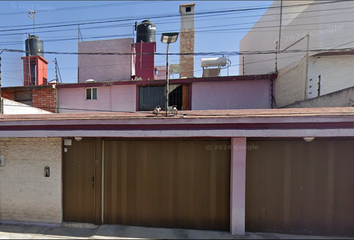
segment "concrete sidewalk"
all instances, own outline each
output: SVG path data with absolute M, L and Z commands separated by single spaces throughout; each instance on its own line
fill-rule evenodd
M 272 234 L 268 233 L 248 233 L 243 237 L 238 236 L 236 237 L 227 232 L 209 231 L 177 229 L 154 228 L 138 227 L 115 225 L 102 225 L 96 228 L 92 228 L 48 227 L 28 225 L 10 225 L 0 224 L 0 239 L 9 239 L 13 238 L 20 239 L 98 239 L 178 239 L 333 239 L 333 237 L 303 236 L 299 235 Z M 350 239 L 348 238 L 335 238 L 338 239 Z

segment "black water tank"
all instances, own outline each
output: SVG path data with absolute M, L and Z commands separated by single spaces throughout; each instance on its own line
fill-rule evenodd
M 38 55 L 43 57 L 43 42 L 38 36 L 34 35 L 29 35 L 27 39 L 25 41 L 26 56 L 36 56 Z
M 145 42 L 156 42 L 155 37 L 156 39 L 156 27 L 152 22 L 148 20 L 143 20 L 137 27 L 137 35 L 136 42 L 138 43 L 142 41 Z

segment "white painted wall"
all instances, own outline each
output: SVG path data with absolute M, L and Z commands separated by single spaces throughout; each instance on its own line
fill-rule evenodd
M 4 166 L 0 166 L 0 221 L 31 222 L 60 224 L 62 221 L 62 191 L 61 138 L 10 138 L 8 139 L 0 138 L 0 155 L 4 155 Z M 44 166 L 49 166 L 51 170 L 50 177 L 44 177 Z
M 319 75 L 321 75 L 321 79 L 320 96 L 330 93 L 334 92 L 354 86 L 354 73 L 353 69 L 354 63 L 354 56 L 350 55 L 344 55 L 340 56 L 334 56 L 314 57 L 310 58 L 309 68 L 308 93 L 308 98 L 314 98 L 318 96 L 318 89 Z
M 59 88 L 58 93 L 59 113 L 82 112 L 122 111 L 131 112 L 136 112 L 136 87 L 135 83 L 130 85 L 102 86 L 97 87 L 98 89 L 98 100 L 86 100 L 85 94 L 86 88 L 83 87 L 79 88 Z
M 93 79 L 97 82 L 124 80 L 130 80 L 132 75 L 134 75 L 134 71 L 135 67 L 133 63 L 133 59 L 131 55 L 85 55 L 83 54 L 78 56 L 78 82 L 83 83 L 89 79 Z M 117 39 L 93 41 L 78 42 L 78 49 L 79 53 L 133 53 L 132 45 L 134 42 L 133 38 L 125 38 L 121 39 Z
M 349 43 L 353 39 L 352 28 L 354 17 L 353 11 L 354 7 L 354 1 L 349 1 L 326 4 L 316 1 L 283 1 L 284 5 L 283 10 L 283 20 L 280 47 L 282 51 L 309 33 L 309 49 L 349 48 L 354 46 L 354 42 Z M 269 8 L 260 19 L 241 41 L 240 46 L 240 51 L 258 51 L 275 50 L 275 43 L 279 38 L 279 18 L 280 8 Z M 275 54 L 262 55 L 258 54 L 256 55 L 245 55 L 245 66 L 240 65 L 240 73 L 242 74 L 243 66 L 245 70 L 245 74 L 261 74 L 275 71 Z M 305 52 L 296 53 L 282 53 L 278 55 L 278 69 L 283 68 L 292 63 L 298 61 L 305 56 Z M 306 37 L 288 50 L 300 50 L 305 51 L 307 47 Z M 312 2 L 317 5 L 290 7 L 285 7 L 291 5 L 297 5 Z M 280 5 L 280 1 L 275 1 L 271 7 L 276 7 Z M 239 62 L 242 63 L 242 55 Z
M 279 70 L 277 78 L 274 85 L 275 89 L 275 96 L 277 107 L 282 107 L 302 101 L 318 97 L 319 79 L 319 75 L 321 75 L 320 97 L 321 96 L 338 91 L 349 88 L 354 86 L 354 74 L 353 70 L 354 62 L 354 56 L 350 55 L 341 55 L 339 56 L 324 56 L 320 57 L 312 56 L 309 59 L 309 74 L 307 79 L 306 76 L 306 67 L 307 61 L 306 57 L 297 62 L 295 62 Z M 328 107 L 333 106 L 328 101 Z M 321 106 L 325 106 L 322 100 Z
M 3 98 L 4 110 L 4 114 L 8 114 L 6 115 L 13 114 L 50 114 L 53 112 L 50 112 L 37 108 L 32 107 L 28 105 L 24 104 L 11 100 Z

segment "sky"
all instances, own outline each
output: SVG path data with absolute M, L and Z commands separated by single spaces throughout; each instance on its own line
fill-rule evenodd
M 166 53 L 166 45 L 160 42 L 161 32 L 180 32 L 180 25 L 179 4 L 195 3 L 195 52 L 210 52 L 217 53 L 209 56 L 195 56 L 194 77 L 202 77 L 201 58 L 218 57 L 228 57 L 232 65 L 227 69 L 222 69 L 221 76 L 238 75 L 239 56 L 229 56 L 220 54 L 223 52 L 238 51 L 240 41 L 273 1 L 0 1 L 0 49 L 15 49 L 24 50 L 24 42 L 28 34 L 33 34 L 33 21 L 27 13 L 31 10 L 35 10 L 35 33 L 44 43 L 44 52 L 49 51 L 60 52 L 55 54 L 44 53 L 44 57 L 48 62 L 48 81 L 55 79 L 55 70 L 54 59 L 56 58 L 59 66 L 62 83 L 77 83 L 77 66 L 78 56 L 74 54 L 69 55 L 59 54 L 61 52 L 78 52 L 78 29 L 80 24 L 80 30 L 83 41 L 103 40 L 121 38 L 135 38 L 134 25 L 136 20 L 138 24 L 147 18 L 156 25 L 156 33 L 157 53 Z M 2 55 L 2 87 L 23 86 L 22 59 L 23 53 L 10 52 L 4 51 Z M 263 7 L 264 9 L 239 12 L 200 14 L 211 11 L 219 11 Z M 155 56 L 155 66 L 165 65 L 166 61 L 165 56 Z M 170 53 L 179 53 L 179 41 L 170 45 Z M 170 64 L 179 64 L 179 56 L 170 56 Z M 172 78 L 179 78 L 176 73 Z M 105 23 L 91 23 L 105 21 Z

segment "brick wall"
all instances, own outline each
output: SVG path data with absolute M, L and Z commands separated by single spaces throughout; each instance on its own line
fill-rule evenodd
M 55 113 L 56 107 L 56 95 L 55 91 L 57 91 L 50 85 L 46 86 L 42 86 L 20 87 L 15 87 L 3 88 L 1 93 L 2 97 L 7 98 L 5 99 L 15 100 L 15 93 L 19 92 L 28 91 L 32 91 L 32 105 L 30 106 L 37 108 L 51 112 Z
M 32 92 L 32 106 L 37 108 L 52 112 L 55 112 L 56 105 L 55 96 L 55 89 L 51 88 L 40 88 L 38 89 L 33 89 Z
M 180 52 L 181 54 L 186 53 L 194 53 L 194 45 L 195 33 L 194 29 L 182 29 L 180 35 Z M 194 77 L 194 55 L 180 55 L 180 78 L 187 77 Z
M 4 98 L 11 100 L 14 100 L 14 90 L 2 90 L 1 92 L 1 96 Z

